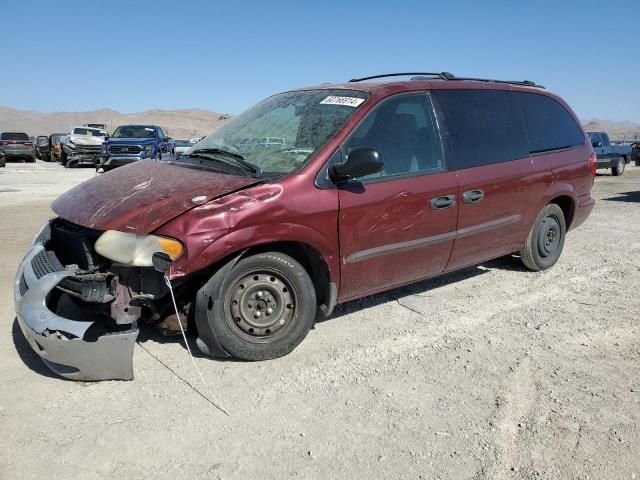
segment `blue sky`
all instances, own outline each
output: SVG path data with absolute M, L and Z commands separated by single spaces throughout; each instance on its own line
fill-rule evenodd
M 0 0 L 0 66 L 0 105 L 43 111 L 83 111 L 108 107 L 127 113 L 156 108 L 202 108 L 236 114 L 268 95 L 289 88 L 343 80 L 362 75 L 410 70 L 449 71 L 457 75 L 513 79 L 530 79 L 547 86 L 567 100 L 581 118 L 640 121 L 640 63 L 637 59 L 638 0 L 582 1 L 401 1 L 263 1 L 257 2 L 161 1 L 60 1 Z

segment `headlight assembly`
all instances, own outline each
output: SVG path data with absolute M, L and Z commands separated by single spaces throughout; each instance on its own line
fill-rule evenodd
M 120 264 L 128 266 L 149 267 L 153 266 L 152 259 L 153 254 L 157 252 L 164 252 L 173 260 L 179 258 L 183 252 L 183 245 L 178 241 L 170 238 L 151 235 L 139 235 L 111 230 L 108 230 L 99 237 L 95 244 L 95 250 L 102 256 Z
M 145 155 L 148 156 L 152 156 L 153 152 L 153 145 L 146 145 L 143 150 Z

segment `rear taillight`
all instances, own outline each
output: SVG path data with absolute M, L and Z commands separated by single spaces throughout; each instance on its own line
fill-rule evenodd
M 589 169 L 592 176 L 595 179 L 597 167 L 597 158 L 595 152 L 594 152 L 589 156 L 588 163 Z
M 0 140 L 0 145 L 8 145 L 11 143 L 8 141 L 4 140 Z

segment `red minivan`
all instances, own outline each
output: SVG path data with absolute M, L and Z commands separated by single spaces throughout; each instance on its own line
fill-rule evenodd
M 583 223 L 595 205 L 591 193 L 597 160 L 575 115 L 563 100 L 532 83 L 459 78 L 449 74 L 388 74 L 281 93 L 265 100 L 236 117 L 178 157 L 142 161 L 93 178 L 58 198 L 51 206 L 58 216 L 46 224 L 37 236 L 15 275 L 15 302 L 19 325 L 33 348 L 53 371 L 72 380 L 133 379 L 132 355 L 139 322 L 157 323 L 176 315 L 166 278 L 202 352 L 210 355 L 250 360 L 270 359 L 290 353 L 312 329 L 318 310 L 327 317 L 338 304 L 517 252 L 530 270 L 548 269 L 560 258 L 567 231 Z

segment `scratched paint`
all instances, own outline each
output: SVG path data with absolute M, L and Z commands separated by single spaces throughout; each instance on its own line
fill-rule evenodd
M 202 198 L 201 202 L 206 202 L 258 182 L 255 178 L 223 174 L 180 167 L 161 162 L 148 160 L 134 163 L 93 178 L 79 185 L 60 197 L 51 206 L 56 214 L 74 223 L 98 230 L 110 229 L 143 234 L 149 233 L 168 221 L 195 206 L 191 199 L 197 196 Z

